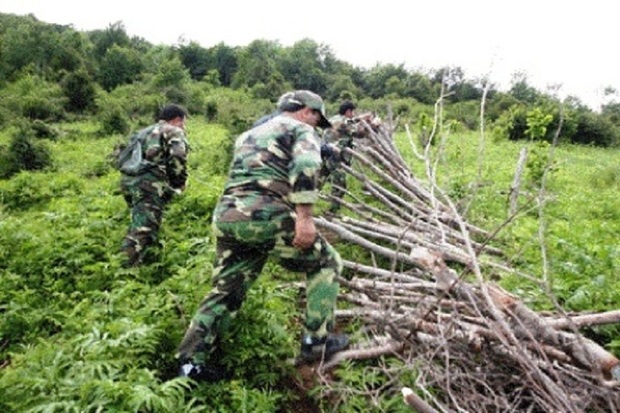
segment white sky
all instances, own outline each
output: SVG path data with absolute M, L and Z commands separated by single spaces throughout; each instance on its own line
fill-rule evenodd
M 603 89 L 608 86 L 620 89 L 620 60 L 617 56 L 618 20 L 613 0 L 574 1 L 542 0 L 445 0 L 441 1 L 383 0 L 378 2 L 325 0 L 303 1 L 251 0 L 171 0 L 151 2 L 124 0 L 85 0 L 0 0 L 0 12 L 22 15 L 30 13 L 43 22 L 71 25 L 78 30 L 104 29 L 114 22 L 122 22 L 128 35 L 142 37 L 154 44 L 175 45 L 181 40 L 194 41 L 207 48 L 222 42 L 230 46 L 245 46 L 256 39 L 277 40 L 283 46 L 289 46 L 305 37 L 330 46 L 336 57 L 357 66 L 369 68 L 377 64 L 404 64 L 407 69 L 415 70 L 427 68 L 437 69 L 444 66 L 461 66 L 468 78 L 487 76 L 504 91 L 515 72 L 527 74 L 529 84 L 542 91 L 553 85 L 560 85 L 558 96 L 574 95 L 594 109 L 598 109 L 603 97 Z

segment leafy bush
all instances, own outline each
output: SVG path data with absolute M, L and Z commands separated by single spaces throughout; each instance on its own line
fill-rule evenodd
M 47 122 L 39 120 L 35 120 L 30 123 L 30 127 L 32 130 L 35 137 L 39 138 L 43 138 L 55 141 L 61 136 L 60 130 L 56 127 Z
M 45 80 L 42 76 L 25 74 L 18 80 L 7 85 L 7 87 L 0 91 L 0 97 L 1 105 L 5 107 L 15 116 L 33 119 L 48 120 L 61 120 L 64 116 L 64 109 L 65 99 L 61 88 L 58 84 Z
M 35 174 L 27 172 L 23 172 L 14 176 L 11 180 L 4 183 L 0 186 L 0 197 L 4 205 L 10 210 L 26 210 L 29 208 L 40 205 L 47 202 L 53 198 L 53 188 L 49 185 L 49 178 L 47 174 Z
M 42 170 L 53 165 L 53 160 L 51 152 L 44 142 L 35 139 L 35 131 L 26 123 L 22 123 L 18 129 L 13 135 L 6 151 L 2 151 L 0 155 L 0 178 L 8 178 L 22 171 Z
M 105 136 L 117 134 L 125 135 L 130 132 L 131 127 L 130 120 L 124 111 L 121 108 L 115 107 L 104 109 L 100 115 L 101 123 L 101 134 Z
M 572 143 L 593 145 L 606 147 L 615 146 L 620 142 L 620 129 L 614 126 L 610 121 L 603 117 L 597 116 L 588 112 L 581 112 L 578 118 L 577 130 L 571 140 Z
M 205 107 L 205 116 L 229 129 L 231 134 L 234 136 L 248 129 L 260 117 L 275 110 L 275 104 L 265 99 L 256 99 L 241 91 L 237 91 L 225 88 L 218 88 L 213 90 L 207 99 Z
M 67 100 L 65 107 L 70 112 L 81 113 L 95 108 L 96 88 L 96 84 L 89 74 L 84 70 L 68 73 L 63 78 L 61 82 L 63 93 Z

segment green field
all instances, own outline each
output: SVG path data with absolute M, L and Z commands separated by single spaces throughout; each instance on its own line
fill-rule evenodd
M 128 211 L 118 191 L 118 175 L 106 158 L 121 136 L 99 137 L 95 126 L 86 122 L 60 124 L 61 136 L 55 141 L 47 141 L 55 164 L 48 171 L 22 172 L 0 183 L 0 407 L 7 412 L 90 412 L 101 411 L 170 412 L 174 411 L 261 412 L 299 411 L 301 404 L 334 412 L 316 389 L 300 392 L 296 371 L 285 362 L 298 351 L 298 290 L 285 284 L 298 278 L 269 263 L 247 300 L 229 337 L 224 362 L 235 369 L 234 380 L 217 385 L 193 387 L 176 377 L 175 349 L 196 306 L 209 289 L 213 252 L 210 223 L 211 212 L 223 185 L 228 156 L 222 150 L 229 138 L 225 129 L 194 117 L 188 124 L 191 145 L 190 178 L 187 192 L 171 204 L 164 218 L 160 261 L 138 269 L 123 269 L 117 251 L 128 223 Z M 492 243 L 506 252 L 508 263 L 532 278 L 508 276 L 498 282 L 536 309 L 554 310 L 554 301 L 570 311 L 605 311 L 620 308 L 619 253 L 617 238 L 620 225 L 617 196 L 620 185 L 619 151 L 613 149 L 573 146 L 552 147 L 535 143 L 498 141 L 469 132 L 448 135 L 432 149 L 430 156 L 438 184 L 451 198 L 468 221 L 492 232 L 498 230 Z M 348 363 L 339 369 L 337 378 L 343 386 L 386 381 L 367 370 L 365 364 Z M 526 146 L 531 159 L 523 173 L 517 214 L 508 220 L 508 197 L 520 152 Z M 401 131 L 395 137 L 413 172 L 425 180 L 425 163 L 414 155 L 406 135 Z M 364 411 L 371 406 L 363 394 L 349 394 L 346 402 L 338 402 L 338 412 Z M 373 411 L 408 412 L 397 394 L 384 393 Z M 618 346 L 616 325 L 588 332 L 613 352 Z M 8 143 L 10 130 L 0 131 L 0 145 Z M 346 259 L 348 248 L 338 245 Z

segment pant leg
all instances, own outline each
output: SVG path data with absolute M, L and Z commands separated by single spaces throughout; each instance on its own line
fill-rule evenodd
M 162 222 L 166 201 L 158 193 L 144 190 L 137 185 L 125 186 L 122 189 L 124 197 L 130 206 L 131 220 L 128 231 L 122 243 L 121 249 L 127 256 L 127 264 L 131 266 L 140 264 L 144 257 L 146 249 L 157 242 L 158 234 Z
M 346 174 L 340 167 L 332 172 L 331 179 L 332 186 L 331 191 L 332 196 L 338 199 L 342 199 L 345 193 L 347 187 Z M 340 209 L 340 204 L 336 201 L 332 201 L 330 209 L 333 213 Z
M 217 341 L 228 327 L 229 323 L 241 306 L 249 288 L 260 274 L 268 256 L 269 250 L 268 245 L 253 245 L 242 243 L 230 237 L 217 237 L 216 259 L 212 283 L 214 288 L 201 303 L 191 322 L 179 347 L 179 358 L 192 361 L 198 364 L 206 363 L 217 347 Z
M 272 252 L 284 267 L 292 271 L 306 272 L 306 294 L 307 302 L 304 323 L 304 333 L 318 338 L 325 337 L 327 333 L 333 330 L 335 323 L 335 313 L 337 297 L 339 292 L 339 284 L 336 280 L 336 276 L 340 275 L 342 271 L 342 262 L 340 256 L 336 250 L 319 235 L 313 244 L 309 249 L 302 251 L 292 246 L 293 232 L 283 232 L 276 239 L 276 244 Z

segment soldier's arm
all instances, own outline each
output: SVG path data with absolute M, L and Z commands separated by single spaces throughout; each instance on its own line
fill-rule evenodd
M 183 130 L 175 127 L 166 131 L 164 137 L 167 143 L 166 148 L 167 153 L 165 157 L 166 161 L 166 169 L 170 186 L 175 189 L 184 190 L 188 176 L 187 167 L 188 144 Z
M 291 150 L 291 159 L 288 170 L 288 175 L 289 183 L 292 189 L 288 199 L 295 204 L 314 204 L 318 199 L 318 179 L 321 166 L 320 145 L 319 138 L 311 127 L 306 126 L 300 128 L 294 132 L 295 136 Z
M 313 219 L 313 205 L 318 199 L 318 179 L 321 166 L 320 140 L 311 127 L 305 127 L 296 131 L 296 138 L 293 144 L 291 161 L 289 171 L 289 181 L 293 190 L 289 195 L 289 199 L 295 206 L 296 218 L 293 245 L 300 249 L 306 249 L 310 247 L 316 238 L 317 233 Z
M 296 213 L 295 230 L 295 235 L 293 241 L 293 245 L 297 248 L 303 250 L 310 248 L 316 239 L 317 233 L 313 218 L 313 204 L 296 204 L 295 209 Z

